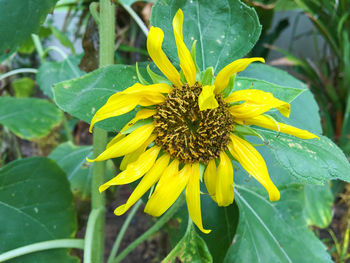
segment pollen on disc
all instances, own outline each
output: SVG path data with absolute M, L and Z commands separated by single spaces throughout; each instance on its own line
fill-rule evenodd
M 186 86 L 178 87 L 174 87 L 173 91 L 169 93 L 165 102 L 157 106 L 157 112 L 154 116 L 155 132 L 157 136 L 155 143 L 160 146 L 166 152 L 170 154 L 172 158 L 176 158 L 185 163 L 202 162 L 207 163 L 210 159 L 219 157 L 221 151 L 226 149 L 229 139 L 229 135 L 233 128 L 233 120 L 231 115 L 228 110 L 229 105 L 224 102 L 221 95 L 217 95 L 216 98 L 219 104 L 218 108 L 200 111 L 198 104 L 198 97 L 202 90 L 202 86 L 197 83 L 192 87 Z

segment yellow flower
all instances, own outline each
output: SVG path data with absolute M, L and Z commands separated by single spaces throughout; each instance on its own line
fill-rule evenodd
M 138 113 L 107 146 L 106 150 L 95 159 L 89 161 L 99 161 L 124 156 L 121 165 L 122 172 L 99 188 L 101 192 L 113 185 L 128 184 L 142 178 L 126 203 L 116 208 L 115 215 L 122 215 L 155 184 L 155 187 L 145 207 L 145 212 L 155 216 L 160 216 L 174 203 L 186 187 L 186 199 L 189 213 L 193 221 L 201 231 L 209 234 L 210 230 L 204 230 L 202 223 L 200 197 L 200 182 L 203 176 L 208 193 L 219 206 L 227 206 L 233 203 L 234 197 L 233 168 L 231 158 L 240 163 L 245 170 L 265 187 L 272 202 L 280 199 L 280 193 L 269 177 L 265 162 L 256 149 L 235 130 L 236 125 L 254 125 L 293 135 L 303 139 L 318 138 L 307 131 L 277 122 L 264 113 L 272 109 L 278 109 L 282 115 L 289 117 L 290 105 L 276 98 L 270 93 L 255 89 L 239 90 L 224 98 L 221 93 L 226 89 L 232 76 L 244 70 L 250 63 L 258 61 L 264 62 L 264 58 L 247 58 L 236 60 L 222 69 L 217 75 L 214 82 L 208 85 L 202 85 L 195 63 L 183 40 L 183 13 L 179 9 L 173 20 L 174 33 L 182 74 L 173 66 L 162 50 L 164 34 L 160 28 L 151 27 L 147 41 L 147 49 L 152 60 L 172 84 L 157 83 L 150 85 L 144 85 L 137 83 L 123 91 L 112 95 L 104 106 L 97 111 L 91 122 L 90 131 L 96 122 L 127 113 L 138 106 Z

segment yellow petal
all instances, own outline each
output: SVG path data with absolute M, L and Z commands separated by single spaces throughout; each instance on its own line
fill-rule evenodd
M 89 131 L 91 132 L 93 127 L 95 123 L 103 120 L 109 118 L 119 116 L 128 112 L 135 108 L 138 104 L 142 106 L 149 106 L 159 104 L 165 101 L 165 97 L 161 93 L 168 93 L 173 89 L 168 85 L 163 83 L 148 85 L 144 85 L 137 83 L 132 86 L 121 92 L 112 95 L 107 101 L 105 105 L 100 108 L 92 118 Z
M 216 201 L 219 207 L 220 206 L 227 206 L 233 203 L 234 198 L 233 181 L 233 169 L 231 161 L 224 151 L 221 151 L 220 156 L 220 161 L 217 172 L 216 191 Z
M 155 134 L 152 134 L 145 143 L 140 146 L 139 148 L 132 152 L 124 156 L 122 161 L 120 165 L 120 170 L 125 170 L 129 164 L 137 160 L 141 154 L 145 151 L 147 147 L 151 142 L 155 140 L 156 136 Z
M 290 104 L 286 102 L 280 100 L 274 97 L 272 93 L 259 90 L 255 89 L 248 89 L 244 90 L 241 90 L 234 92 L 228 97 L 224 101 L 228 103 L 244 101 L 244 104 L 231 106 L 230 111 L 233 116 L 237 118 L 251 118 L 260 115 L 273 108 L 275 108 L 279 110 L 284 117 L 289 117 L 290 113 Z
M 96 123 L 105 119 L 117 116 L 119 116 L 128 112 L 129 112 L 136 107 L 140 100 L 140 97 L 136 96 L 116 93 L 110 97 L 106 104 L 99 109 L 92 118 L 90 126 L 89 131 L 92 132 L 92 129 L 95 124 Z
M 250 143 L 243 139 L 233 134 L 232 133 L 230 137 L 232 142 L 233 143 L 229 143 L 228 148 L 233 157 L 238 161 L 245 170 L 264 186 L 264 187 L 268 192 L 270 201 L 276 201 L 280 199 L 280 194 L 277 188 L 273 183 L 270 178 L 268 172 L 265 162 L 263 158 L 260 154 Z
M 168 84 L 162 83 L 153 84 L 149 85 L 143 85 L 139 83 L 135 83 L 134 85 L 128 88 L 121 92 L 121 93 L 126 94 L 146 94 L 146 95 L 150 93 L 167 93 L 171 92 L 172 88 Z
M 154 164 L 158 155 L 160 150 L 160 146 L 155 146 L 142 153 L 139 157 L 135 162 L 128 164 L 126 170 L 120 173 L 115 177 L 99 187 L 100 192 L 104 191 L 108 188 L 113 185 L 121 185 L 130 183 L 135 181 L 145 174 Z
M 198 98 L 198 103 L 200 111 L 217 108 L 219 105 L 215 97 L 214 91 L 215 87 L 214 85 L 207 85 L 202 87 L 202 90 Z
M 153 166 L 145 175 L 130 196 L 126 203 L 116 208 L 114 212 L 117 215 L 121 215 L 125 213 L 130 207 L 148 191 L 150 187 L 154 185 L 159 179 L 161 175 L 167 167 L 170 159 L 170 155 L 166 154 L 165 154 L 158 158 L 157 160 Z
M 217 171 L 215 161 L 216 160 L 212 159 L 209 161 L 204 174 L 204 180 L 207 190 L 209 194 L 213 199 L 216 202 L 215 194 L 216 192 Z
M 211 230 L 205 230 L 203 227 L 201 214 L 200 193 L 199 167 L 199 163 L 196 163 L 192 165 L 192 171 L 190 176 L 189 177 L 188 183 L 186 189 L 186 200 L 189 214 L 192 220 L 201 231 L 206 234 L 211 232 Z
M 147 40 L 147 49 L 150 56 L 153 61 L 164 75 L 176 86 L 180 87 L 182 84 L 180 80 L 180 74 L 176 69 L 171 63 L 164 53 L 162 49 L 162 44 L 164 37 L 164 33 L 160 28 L 151 26 Z
M 179 9 L 173 19 L 173 27 L 176 45 L 177 47 L 178 55 L 180 62 L 180 66 L 189 85 L 192 86 L 195 84 L 196 80 L 196 68 L 190 52 L 186 46 L 183 40 L 183 13 L 181 9 Z
M 216 78 L 214 83 L 215 85 L 215 93 L 217 94 L 222 92 L 227 86 L 229 82 L 230 77 L 235 73 L 243 71 L 250 63 L 258 61 L 265 63 L 265 60 L 262 58 L 242 58 L 244 59 L 239 59 L 234 61 L 228 65 L 223 68 L 218 74 Z
M 162 175 L 158 183 L 154 192 L 149 200 L 146 205 L 144 211 L 147 213 L 157 217 L 162 215 L 177 199 L 184 189 L 187 184 L 190 175 L 192 170 L 190 164 L 186 164 L 183 169 L 179 172 L 175 174 L 167 173 L 167 168 Z
M 139 127 L 131 133 L 112 145 L 99 155 L 96 159 L 92 160 L 87 160 L 91 162 L 96 161 L 101 161 L 122 156 L 132 152 L 134 151 L 142 145 L 151 135 L 154 129 L 154 127 L 153 123 Z
M 256 117 L 248 119 L 241 120 L 237 120 L 237 122 L 247 125 L 254 125 L 280 132 L 292 135 L 299 138 L 304 139 L 310 139 L 315 138 L 319 139 L 319 137 L 305 130 L 300 129 L 283 123 L 277 122 L 273 119 L 272 118 L 265 115 L 261 115 Z

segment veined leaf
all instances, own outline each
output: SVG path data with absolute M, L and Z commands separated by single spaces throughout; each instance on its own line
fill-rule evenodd
M 332 262 L 330 257 L 326 251 L 326 247 L 315 236 L 308 228 L 303 217 L 303 211 L 304 195 L 301 186 L 295 188 L 291 187 L 281 191 L 281 200 L 277 202 L 272 203 L 264 197 L 260 195 L 258 191 L 245 187 L 237 187 L 235 193 L 235 199 L 238 205 L 240 213 L 240 219 L 235 238 L 226 256 L 225 262 L 229 263 L 254 262 L 307 263 L 311 262 L 326 263 Z
M 0 244 L 0 254 L 10 250 L 37 242 L 65 238 L 69 238 L 73 237 L 77 229 L 77 224 L 72 195 L 70 191 L 69 184 L 63 171 L 59 168 L 55 162 L 46 158 L 37 157 L 13 161 L 0 169 L 0 215 L 0 231 L 1 235 Z M 60 263 L 65 262 L 69 263 L 78 262 L 78 259 L 70 256 L 67 249 L 55 249 L 29 254 L 9 261 L 7 262 L 34 263 Z
M 132 66 L 120 65 L 112 65 L 94 71 L 79 78 L 62 82 L 54 86 L 54 95 L 56 103 L 61 109 L 76 117 L 89 123 L 96 111 L 104 105 L 110 96 L 131 86 L 137 82 L 136 68 Z M 108 119 L 97 123 L 96 126 L 110 131 L 115 130 L 120 130 L 134 115 L 134 111 L 121 116 Z M 146 72 L 144 68 L 139 68 L 142 75 L 146 77 Z
M 260 36 L 261 28 L 257 15 L 254 9 L 247 6 L 239 0 L 211 1 L 207 0 L 203 1 L 195 0 L 186 1 L 180 0 L 161 0 L 156 3 L 152 10 L 151 25 L 162 28 L 165 34 L 163 46 L 167 54 L 171 60 L 178 64 L 178 57 L 173 34 L 172 25 L 172 19 L 177 11 L 181 8 L 184 14 L 184 23 L 183 30 L 184 42 L 189 49 L 191 48 L 193 41 L 197 41 L 196 50 L 196 60 L 200 69 L 204 70 L 208 67 L 213 67 L 216 73 L 225 66 L 236 59 L 241 58 L 249 52 L 255 44 Z

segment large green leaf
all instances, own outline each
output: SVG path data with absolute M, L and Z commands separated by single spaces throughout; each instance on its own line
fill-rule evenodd
M 190 222 L 187 230 L 183 238 L 179 241 L 175 247 L 163 261 L 162 259 L 162 263 L 166 263 L 177 262 L 179 261 L 185 263 L 209 263 L 213 262 L 213 260 L 206 244 L 200 236 L 196 232 L 191 222 Z
M 53 85 L 62 81 L 68 80 L 82 76 L 84 72 L 80 70 L 78 66 L 80 62 L 80 56 L 75 56 L 73 57 L 69 57 L 62 61 L 58 62 L 46 62 L 41 65 L 38 70 L 36 77 L 37 82 L 40 88 L 43 92 L 46 95 L 50 98 L 53 98 L 53 93 L 52 89 Z
M 86 157 L 92 158 L 93 154 L 92 150 L 92 146 L 78 146 L 74 145 L 70 142 L 66 142 L 58 146 L 48 157 L 55 160 L 65 173 L 70 183 L 73 194 L 76 195 L 83 200 L 89 199 L 91 192 L 92 165 L 87 164 Z M 113 165 L 111 161 L 108 161 L 106 177 L 106 180 L 111 179 L 114 173 L 113 169 Z
M 1 235 L 0 244 L 0 253 L 37 242 L 63 238 L 69 238 L 74 236 L 77 226 L 76 217 L 68 181 L 63 171 L 59 168 L 55 162 L 46 158 L 38 157 L 13 161 L 0 170 L 0 231 Z M 77 260 L 68 255 L 68 250 L 64 249 L 58 249 L 26 255 L 8 262 L 29 263 L 48 263 L 77 262 Z
M 322 186 L 316 185 L 305 185 L 305 212 L 306 220 L 308 225 L 316 226 L 322 228 L 328 227 L 332 220 L 333 213 L 332 208 L 334 200 L 334 197 L 329 184 L 326 184 Z
M 279 134 L 279 136 L 273 131 L 258 129 L 259 133 L 268 141 L 270 148 L 278 162 L 291 174 L 297 178 L 305 182 L 317 184 L 322 184 L 332 179 L 339 179 L 350 182 L 350 164 L 343 153 L 331 140 L 324 136 L 320 136 L 320 141 L 316 139 L 305 140 L 285 134 Z
M 53 8 L 58 0 L 0 0 L 0 53 L 2 53 L 6 50 L 24 43 L 31 33 L 36 33 L 39 29 L 40 25 L 45 19 L 47 15 Z
M 242 57 L 250 51 L 259 38 L 261 30 L 257 15 L 254 9 L 247 6 L 238 0 L 210 1 L 212 0 L 159 0 L 152 9 L 151 20 L 152 25 L 163 29 L 165 35 L 163 47 L 171 60 L 178 63 L 177 51 L 173 34 L 172 25 L 172 20 L 176 12 L 181 8 L 184 14 L 184 24 L 183 29 L 184 41 L 189 49 L 194 41 L 197 41 L 196 58 L 200 69 L 203 70 L 210 66 L 214 67 L 214 71 L 217 72 L 225 66 L 234 60 Z
M 43 99 L 31 98 L 22 98 L 0 97 L 0 124 L 5 126 L 18 136 L 25 139 L 29 139 L 42 137 L 48 134 L 52 128 L 60 123 L 62 116 L 62 112 L 54 105 Z
M 118 65 L 112 65 L 92 72 L 80 78 L 62 82 L 54 86 L 54 95 L 57 105 L 63 110 L 76 117 L 89 123 L 98 109 L 104 105 L 110 96 L 127 88 L 137 82 L 136 70 L 134 66 Z M 134 116 L 134 111 L 118 117 L 107 119 L 96 124 L 96 126 L 108 130 L 119 130 Z M 140 70 L 141 74 L 145 76 L 146 72 L 142 67 Z
M 314 235 L 308 228 L 303 217 L 303 210 L 304 196 L 302 186 L 290 187 L 281 191 L 282 200 L 272 203 L 264 197 L 260 195 L 258 191 L 245 187 L 237 187 L 235 193 L 235 199 L 238 205 L 240 212 L 240 219 L 235 238 L 225 259 L 226 263 L 257 262 L 301 263 L 318 262 L 332 262 L 330 256 L 327 254 L 325 246 Z

